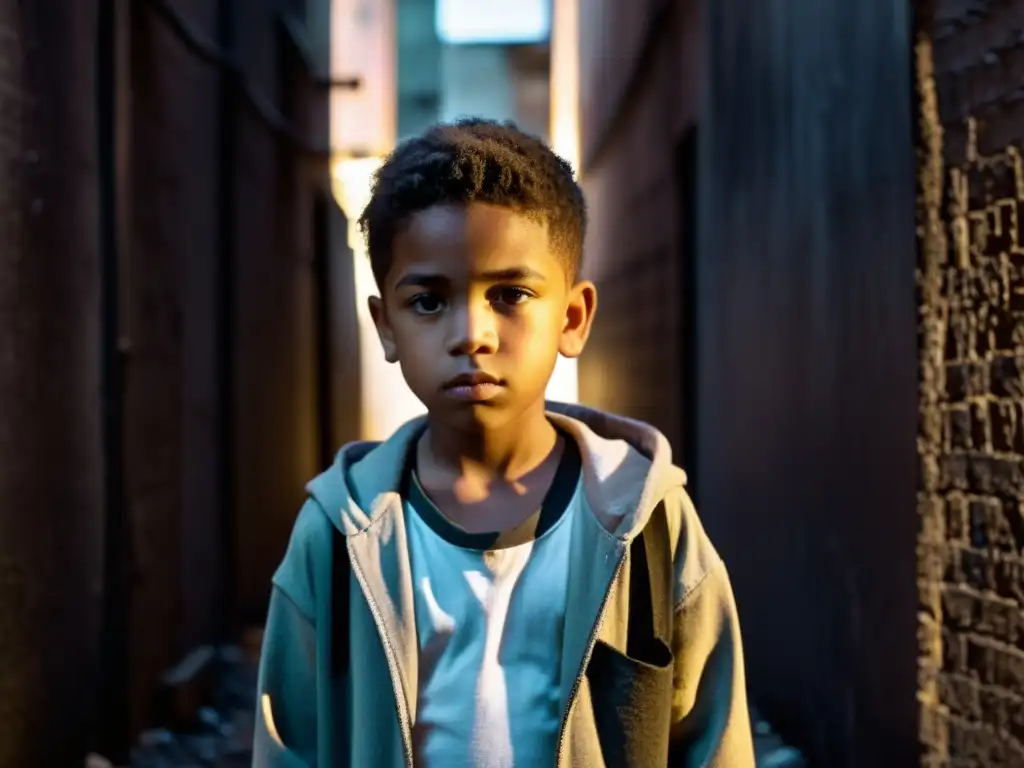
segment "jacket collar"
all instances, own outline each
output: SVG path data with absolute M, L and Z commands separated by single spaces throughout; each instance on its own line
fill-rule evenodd
M 584 406 L 547 402 L 547 417 L 577 440 L 583 460 L 583 488 L 588 508 L 603 528 L 617 538 L 628 541 L 645 525 L 653 505 L 671 487 L 685 484 L 685 472 L 672 465 L 670 447 L 664 436 L 654 428 L 640 422 L 608 414 Z M 335 466 L 348 489 L 348 503 L 342 510 L 326 510 L 335 524 L 345 535 L 368 529 L 393 501 L 400 487 L 406 458 L 415 441 L 426 427 L 426 416 L 421 416 L 403 424 L 386 442 L 355 442 L 339 451 Z

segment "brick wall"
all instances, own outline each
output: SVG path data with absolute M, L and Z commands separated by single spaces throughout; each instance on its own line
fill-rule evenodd
M 920 689 L 922 736 L 928 766 L 1016 766 L 1024 764 L 1024 231 L 1019 218 L 1024 211 L 1024 112 L 1018 99 L 1024 52 L 1024 4 L 943 2 L 923 10 L 917 51 L 921 162 L 919 192 L 919 288 L 922 304 L 920 544 Z

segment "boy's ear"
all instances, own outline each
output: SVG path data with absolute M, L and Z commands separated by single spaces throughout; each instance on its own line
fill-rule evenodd
M 382 298 L 371 295 L 368 299 L 368 307 L 376 328 L 384 353 L 387 362 L 394 363 L 398 361 L 398 356 L 393 334 Z
M 578 357 L 583 351 L 591 329 L 593 320 L 597 307 L 597 289 L 592 281 L 580 281 L 571 288 L 567 305 L 564 323 L 559 346 L 559 353 L 563 356 L 569 358 Z

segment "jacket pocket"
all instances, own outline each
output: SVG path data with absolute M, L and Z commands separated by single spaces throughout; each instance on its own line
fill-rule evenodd
M 660 639 L 653 639 L 645 644 L 642 658 L 633 658 L 600 641 L 596 644 L 586 672 L 589 683 L 594 716 L 605 764 L 617 768 L 666 766 L 668 758 L 674 664 L 672 652 Z
M 286 747 L 283 743 L 275 725 L 272 711 L 271 700 L 268 694 L 263 694 L 260 699 L 255 728 L 253 757 L 252 768 L 311 768 L 296 753 Z

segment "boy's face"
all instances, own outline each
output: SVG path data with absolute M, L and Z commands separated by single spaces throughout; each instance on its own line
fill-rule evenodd
M 541 403 L 558 354 L 573 358 L 582 352 L 596 307 L 596 289 L 590 282 L 571 284 L 564 263 L 550 248 L 545 224 L 502 207 L 473 202 L 466 206 L 436 206 L 416 214 L 394 240 L 391 265 L 379 297 L 370 298 L 370 307 L 388 362 L 399 362 L 408 385 L 433 416 L 460 429 L 492 429 L 502 427 Z

